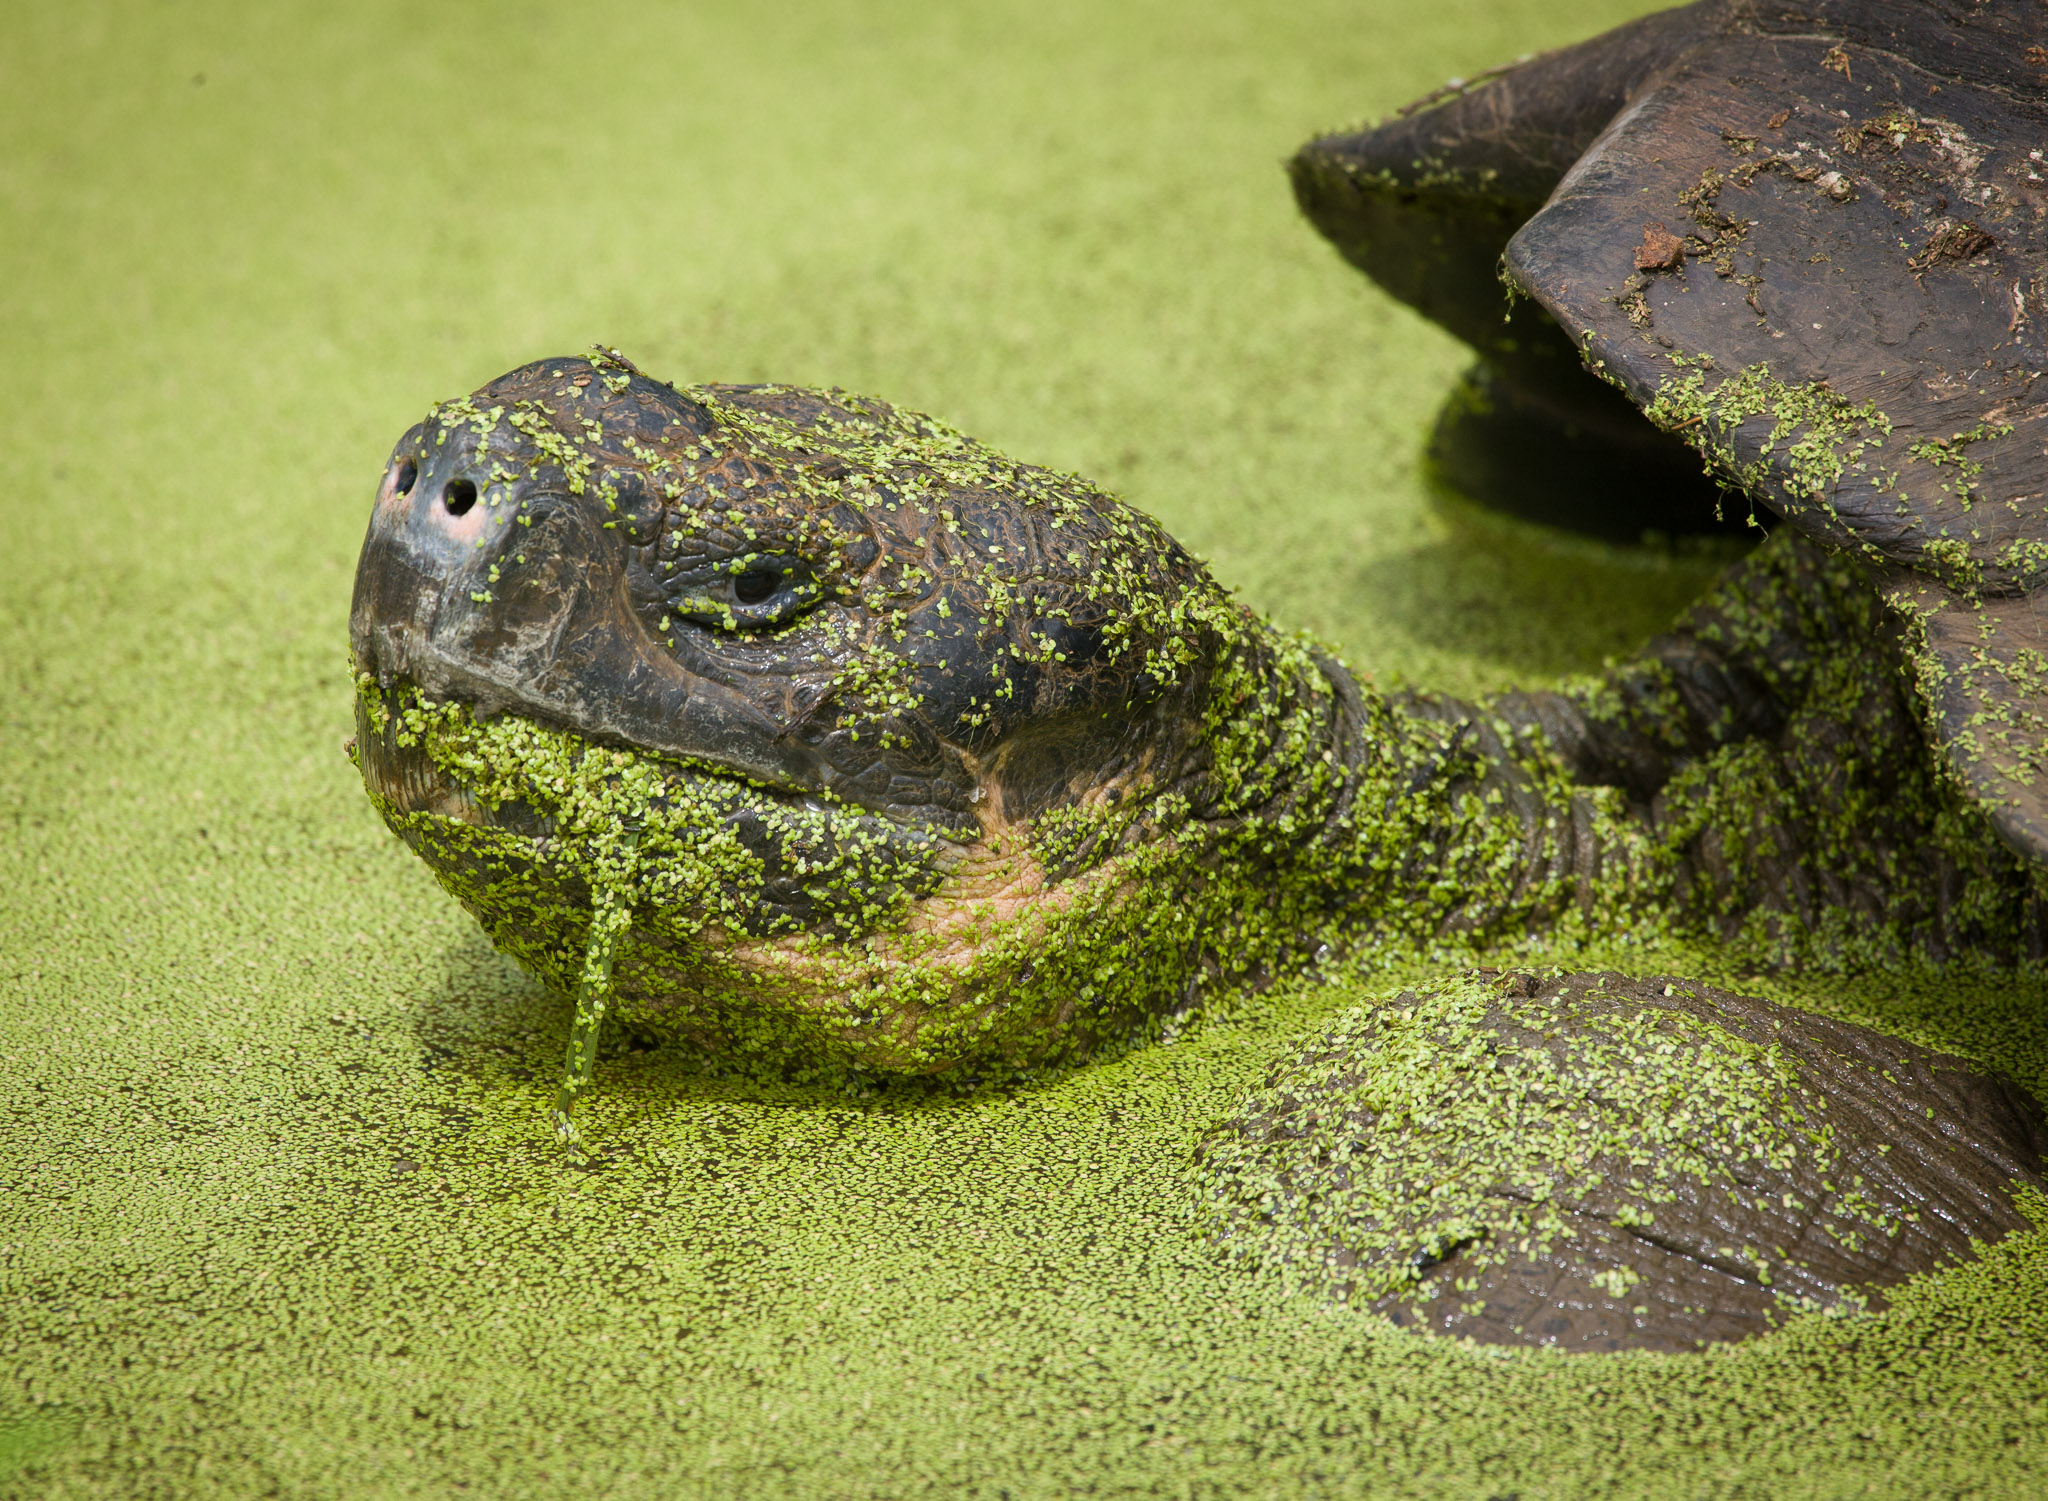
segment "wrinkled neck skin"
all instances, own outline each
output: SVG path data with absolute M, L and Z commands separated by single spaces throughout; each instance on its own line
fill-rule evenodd
M 1359 683 L 1338 661 L 1275 634 L 1242 643 L 1215 678 L 1205 716 L 1210 732 L 1191 749 L 1182 800 L 1168 800 L 1149 837 L 1206 848 L 1205 868 L 1232 871 L 1249 912 L 1270 911 L 1268 964 L 1295 949 L 1358 941 L 1435 947 L 1484 945 L 1538 936 L 1569 920 L 1591 929 L 1637 921 L 1653 886 L 1647 829 L 1615 789 L 1577 785 L 1538 719 L 1437 695 L 1380 693 Z
M 1339 665 L 1319 659 L 1331 737 L 1356 776 L 1330 804 L 1312 845 L 1295 856 L 1309 878 L 1339 875 L 1356 929 L 1430 945 L 1450 939 L 1490 945 L 1549 934 L 1615 940 L 1675 929 L 1735 944 L 1757 965 L 1834 968 L 1973 957 L 2008 964 L 2043 956 L 2048 926 L 2036 873 L 2006 848 L 1932 755 L 1899 626 L 1853 567 L 1785 534 L 1733 568 L 1676 626 L 1628 663 L 1554 693 L 1512 693 L 1477 705 L 1426 693 L 1380 698 L 1353 685 Z

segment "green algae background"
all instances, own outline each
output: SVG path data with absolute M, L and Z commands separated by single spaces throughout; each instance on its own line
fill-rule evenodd
M 1804 1320 L 1757 1344 L 1695 1357 L 1571 1357 L 1436 1345 L 1250 1278 L 1213 1253 L 1192 1210 L 1191 1147 L 1304 1033 L 1396 974 L 1304 978 L 1168 1045 L 978 1096 L 904 1087 L 857 1098 L 715 1078 L 679 1051 L 608 1048 L 588 1117 L 597 1170 L 567 1169 L 545 1127 L 568 1011 L 502 960 L 378 822 L 339 749 L 350 719 L 343 631 L 354 555 L 388 444 L 427 407 L 528 358 L 610 341 L 668 378 L 839 383 L 928 409 L 1020 456 L 1096 475 L 1155 513 L 1263 610 L 1323 632 L 1375 677 L 1473 691 L 1595 665 L 1659 627 L 1706 573 L 1484 527 L 1431 500 L 1419 453 L 1462 351 L 1344 268 L 1294 213 L 1278 163 L 1312 131 L 1383 112 L 1449 76 L 1604 29 L 1632 8 L 1549 3 L 834 5 L 201 6 L 14 7 L 0 24 L 0 330 L 0 1059 L 7 1071 L 0 1240 L 0 1494 L 11 1496 L 2022 1496 L 2048 1489 L 2048 1238 L 2019 1237 L 1868 1318 Z M 1560 958 L 1674 970 L 1873 1022 L 2048 1084 L 2048 990 L 2037 977 L 1744 978 L 1714 954 L 1637 951 Z

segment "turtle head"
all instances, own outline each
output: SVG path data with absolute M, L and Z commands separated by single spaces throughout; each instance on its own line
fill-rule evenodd
M 351 640 L 359 669 L 490 716 L 510 710 L 616 745 L 829 800 L 960 840 L 1105 791 L 1147 759 L 1157 707 L 1213 649 L 1205 623 L 1220 596 L 1202 569 L 1152 521 L 1083 482 L 1010 461 L 928 419 L 847 394 L 765 386 L 668 387 L 609 357 L 531 363 L 436 411 L 398 442 L 384 476 L 356 577 Z
M 815 1011 L 829 994 L 874 987 L 875 934 L 940 933 L 952 980 L 921 991 L 932 1005 L 997 994 L 1002 976 L 979 973 L 990 936 L 1072 901 L 1071 884 L 1111 846 L 1050 850 L 1034 833 L 1048 816 L 1126 805 L 1184 778 L 1198 707 L 1224 640 L 1246 617 L 1157 524 L 1087 483 L 1009 460 L 929 419 L 848 394 L 773 386 L 668 387 L 603 354 L 531 363 L 434 412 L 399 441 L 387 466 L 359 564 L 350 630 L 360 685 L 358 759 L 379 806 L 501 942 L 546 971 L 567 963 L 574 934 L 514 933 L 474 878 L 478 856 L 435 845 L 434 819 L 526 839 L 560 865 L 578 837 L 597 837 L 628 768 L 640 781 L 642 907 L 672 913 L 675 940 L 643 982 L 647 1016 L 719 987 L 781 991 Z M 859 949 L 863 983 L 827 961 Z M 555 770 L 513 767 L 515 741 Z M 565 803 L 563 775 L 587 787 L 583 805 Z

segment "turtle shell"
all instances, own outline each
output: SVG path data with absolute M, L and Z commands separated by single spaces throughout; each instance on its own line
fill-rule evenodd
M 1291 164 L 1298 197 L 1312 220 L 1368 275 L 1481 350 L 1495 390 L 1569 428 L 1607 464 L 1589 466 L 1587 505 L 1614 513 L 1669 503 L 1654 467 L 1603 441 L 1584 417 L 1619 392 L 1641 417 L 1631 440 L 1654 457 L 1683 441 L 1756 509 L 1865 560 L 1880 591 L 1914 624 L 1912 658 L 1938 741 L 2004 838 L 2035 863 L 2048 863 L 2048 390 L 2040 387 L 2048 335 L 2048 13 L 2032 0 L 1943 5 L 1895 0 L 1824 0 L 1801 6 L 1707 0 L 1441 90 L 1372 129 L 1312 141 Z

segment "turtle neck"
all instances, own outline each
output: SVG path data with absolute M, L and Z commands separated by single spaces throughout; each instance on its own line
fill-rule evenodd
M 1983 813 L 1939 770 L 1895 619 L 1853 565 L 1787 534 L 1738 564 L 1672 629 L 1630 660 L 1552 691 L 1510 693 L 1479 702 L 1420 692 L 1381 694 L 1327 655 L 1267 628 L 1235 644 L 1210 696 L 1208 749 L 1191 809 L 1217 860 L 1242 859 L 1267 904 L 1290 908 L 1311 945 L 1333 935 L 1431 948 L 1490 947 L 1562 931 L 1600 938 L 1670 929 L 1734 943 L 1756 964 L 1837 968 L 1971 955 L 2007 964 L 2048 950 L 2048 917 L 2032 870 L 1997 839 Z

